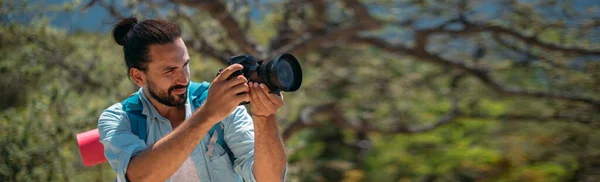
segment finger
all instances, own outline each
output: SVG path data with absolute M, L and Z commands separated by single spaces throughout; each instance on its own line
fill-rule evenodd
M 264 90 L 263 91 L 257 83 L 256 88 L 256 92 L 255 94 L 257 95 L 258 99 L 265 107 L 265 109 L 271 110 L 275 108 L 274 103 L 271 102 L 268 97 L 265 93 Z
M 239 84 L 233 87 L 232 87 L 230 91 L 234 94 L 238 94 L 240 93 L 247 92 L 249 91 L 249 87 L 248 87 L 247 83 L 241 83 L 243 84 Z
M 239 75 L 239 76 L 233 78 L 229 80 L 225 81 L 225 83 L 224 87 L 227 88 L 231 88 L 244 83 L 247 83 L 248 81 L 243 75 Z
M 255 84 L 257 83 L 253 82 L 249 84 L 250 95 L 251 103 L 257 102 L 257 106 L 259 106 L 258 102 L 258 98 L 256 93 L 257 91 L 256 87 L 255 89 Z
M 258 83 L 254 82 L 251 87 L 252 96 L 251 100 L 252 99 L 251 103 L 255 106 L 259 108 L 261 109 L 259 110 L 268 110 L 269 108 L 267 105 L 259 96 L 262 92 L 262 90 L 260 90 L 259 85 Z
M 252 88 L 252 82 L 250 82 L 249 81 L 248 86 L 249 91 L 247 92 L 249 101 L 252 105 L 253 101 L 253 97 Z
M 245 93 L 237 95 L 234 96 L 234 100 L 238 103 L 245 102 L 250 102 L 251 100 L 249 94 L 250 93 Z
M 219 81 L 228 80 L 226 79 L 230 77 L 230 75 L 236 71 L 242 70 L 243 68 L 243 66 L 239 64 L 232 64 L 223 70 L 215 79 L 217 81 Z
M 279 95 L 280 94 L 271 94 L 269 88 L 264 84 L 260 84 L 260 88 L 261 90 L 267 97 L 272 103 L 278 107 L 280 107 L 284 105 L 283 101 Z

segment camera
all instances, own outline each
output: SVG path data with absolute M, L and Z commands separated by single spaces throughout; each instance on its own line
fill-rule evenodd
M 297 58 L 290 54 L 283 54 L 266 63 L 261 60 L 258 60 L 250 55 L 239 55 L 231 57 L 228 61 L 228 65 L 236 64 L 240 64 L 244 67 L 242 70 L 234 72 L 228 79 L 239 75 L 243 75 L 247 79 L 252 82 L 264 83 L 269 89 L 271 94 L 278 94 L 282 91 L 287 92 L 295 92 L 300 88 L 302 81 L 302 71 Z M 223 68 L 218 71 L 217 76 L 222 72 Z M 240 103 L 240 105 L 246 104 L 248 103 Z

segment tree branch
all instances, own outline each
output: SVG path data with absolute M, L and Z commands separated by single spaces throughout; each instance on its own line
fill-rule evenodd
M 536 45 L 543 48 L 554 51 L 559 51 L 567 53 L 588 54 L 596 55 L 600 55 L 600 50 L 592 50 L 578 47 L 574 46 L 568 47 L 562 47 L 558 45 L 544 42 L 540 40 L 535 36 L 527 36 L 521 33 L 500 26 L 492 25 L 485 26 L 477 26 L 471 29 L 474 31 L 481 31 L 490 32 L 498 34 L 510 35 L 524 42 L 532 45 Z
M 321 125 L 314 122 L 313 121 L 312 116 L 318 113 L 328 112 L 332 106 L 331 102 L 330 104 L 326 104 L 318 106 L 306 107 L 299 113 L 301 113 L 299 117 L 293 122 L 285 126 L 284 130 L 282 133 L 282 137 L 285 141 L 286 140 L 290 138 L 292 134 L 305 128 L 312 127 L 320 126 Z
M 463 71 L 477 78 L 488 87 L 500 93 L 513 96 L 522 96 L 540 98 L 565 100 L 566 101 L 573 101 L 586 103 L 600 107 L 600 101 L 591 98 L 583 97 L 571 94 L 550 93 L 544 92 L 523 90 L 519 88 L 510 88 L 502 85 L 492 78 L 491 77 L 486 70 L 481 69 L 469 66 L 463 63 L 449 60 L 422 50 L 415 50 L 399 44 L 392 44 L 379 38 L 371 37 L 356 37 L 352 39 L 353 42 L 369 44 L 373 46 L 378 47 L 391 53 L 401 55 L 409 55 L 418 58 L 417 60 L 425 61 L 444 66 L 449 66 Z
M 242 26 L 242 32 L 243 34 L 247 34 L 248 30 L 250 29 L 252 17 L 251 19 L 251 13 L 252 13 L 250 5 L 247 0 L 242 0 L 242 4 L 248 8 L 248 10 L 245 15 L 246 18 Z
M 279 25 L 278 26 L 277 35 L 271 40 L 269 44 L 269 48 L 268 52 L 277 48 L 285 45 L 296 39 L 295 33 L 292 29 L 289 24 L 290 19 L 292 18 L 292 14 L 299 10 L 298 9 L 294 7 L 297 7 L 300 5 L 299 1 L 295 0 L 294 0 L 287 2 L 284 6 L 283 19 Z M 260 59 L 267 59 L 268 55 L 264 55 L 264 57 L 260 57 Z
M 98 0 L 90 0 L 90 2 L 89 2 L 80 9 L 81 12 L 85 11 L 94 5 Z
M 315 14 L 314 21 L 311 21 L 310 25 L 312 30 L 310 31 L 313 32 L 321 31 L 326 28 L 327 22 L 327 18 L 326 13 L 327 5 L 325 1 L 323 0 L 309 0 L 313 8 Z
M 191 49 L 195 51 L 203 54 L 213 58 L 223 64 L 227 64 L 230 57 L 226 56 L 228 54 L 224 51 L 220 51 L 211 46 L 203 40 L 191 39 L 193 40 L 186 40 L 184 41 L 187 46 L 193 48 Z M 197 45 L 197 43 L 199 44 L 201 45 Z
M 575 117 L 568 116 L 557 114 L 550 115 L 528 114 L 505 114 L 498 116 L 490 116 L 479 114 L 469 114 L 464 117 L 479 119 L 490 119 L 506 121 L 518 121 L 527 120 L 532 121 L 547 122 L 555 120 L 567 120 L 574 121 L 581 124 L 596 128 L 600 128 L 600 123 L 596 121 L 593 121 Z
M 382 20 L 379 22 L 385 23 L 383 24 L 391 25 L 395 26 L 408 28 L 411 29 L 413 28 L 414 19 L 407 19 L 405 20 L 400 21 L 398 20 Z
M 568 47 L 558 46 L 560 45 L 545 42 L 541 40 L 535 35 L 531 36 L 526 35 L 517 31 L 502 27 L 497 25 L 475 24 L 471 23 L 461 18 L 457 19 L 451 20 L 437 27 L 427 29 L 417 30 L 416 35 L 417 35 L 416 39 L 419 44 L 416 44 L 422 46 L 426 44 L 426 39 L 429 35 L 434 34 L 450 34 L 455 35 L 476 33 L 487 32 L 495 34 L 511 36 L 523 42 L 528 44 L 537 46 L 549 50 L 554 51 L 558 51 L 563 52 L 569 54 L 569 53 L 593 55 L 600 55 L 600 50 L 596 50 L 583 48 L 574 46 Z M 461 30 L 451 30 L 444 28 L 448 25 L 453 23 L 460 23 L 465 27 Z M 416 48 L 420 48 L 418 45 Z M 419 35 L 424 37 L 419 37 Z
M 193 50 L 213 58 L 224 64 L 227 64 L 230 56 L 233 56 L 230 50 L 226 48 L 224 51 L 220 51 L 213 47 L 204 40 L 200 34 L 197 26 L 195 26 L 190 17 L 184 14 L 180 11 L 177 11 L 175 16 L 184 20 L 188 23 L 190 28 L 192 32 L 190 33 L 195 37 L 191 40 L 184 40 L 185 44 Z
M 82 12 L 96 3 L 108 11 L 111 16 L 117 18 L 123 18 L 126 17 L 122 15 L 119 10 L 118 11 L 114 2 L 110 4 L 105 3 L 103 0 L 91 0 L 87 5 L 82 8 Z
M 421 60 L 437 64 L 441 64 L 441 65 L 458 69 L 468 72 L 472 74 L 486 74 L 485 71 L 474 67 L 472 67 L 460 62 L 449 61 L 445 60 L 439 60 L 443 58 L 438 57 L 440 56 L 430 54 L 424 50 L 422 50 L 415 48 L 410 48 L 406 46 L 399 44 L 392 44 L 382 39 L 374 37 L 358 36 L 360 37 L 354 37 L 349 41 L 351 42 L 368 44 L 382 49 L 394 54 L 399 54 L 410 55 L 421 59 L 418 60 Z
M 381 27 L 381 23 L 371 16 L 366 7 L 361 3 L 356 0 L 344 0 L 344 2 L 345 6 L 352 10 L 353 10 L 353 17 L 357 19 L 359 25 L 363 26 L 368 29 L 376 29 L 380 27 Z
M 379 129 L 374 129 L 374 127 L 366 127 L 368 128 L 373 128 L 367 132 L 372 132 L 391 133 L 389 134 L 398 133 L 420 133 L 430 131 L 440 126 L 447 124 L 451 122 L 463 114 L 459 111 L 458 102 L 458 97 L 456 94 L 456 90 L 460 81 L 464 76 L 463 72 L 453 77 L 450 83 L 451 92 L 452 98 L 452 108 L 437 121 L 432 123 L 420 126 L 414 127 L 403 127 L 397 128 L 393 130 L 388 131 Z M 364 123 L 370 123 L 369 121 Z
M 281 54 L 293 51 L 300 54 L 309 48 L 314 49 L 327 42 L 328 42 L 353 36 L 359 33 L 359 32 L 378 28 L 382 25 L 379 21 L 372 17 L 365 6 L 361 3 L 355 0 L 345 0 L 344 2 L 345 6 L 352 10 L 354 18 L 357 19 L 358 24 L 347 25 L 343 28 L 339 28 L 335 30 L 323 33 L 319 32 L 306 32 L 300 36 L 301 37 L 293 41 L 280 47 L 279 49 L 268 52 L 270 53 L 267 57 L 271 58 Z M 311 1 L 315 11 L 319 11 L 316 16 L 324 16 L 318 13 L 325 13 L 326 5 L 323 1 Z M 327 21 L 319 17 L 316 17 L 318 21 Z
M 219 1 L 205 0 L 171 0 L 172 2 L 186 5 L 196 7 L 201 10 L 208 12 L 212 17 L 218 21 L 225 30 L 229 36 L 240 48 L 240 49 L 246 53 L 254 55 L 259 55 L 259 53 L 255 47 L 255 45 L 249 41 L 241 28 L 239 24 L 234 18 L 227 10 L 224 4 Z
M 332 123 L 338 128 L 349 129 L 359 132 L 371 133 L 394 134 L 398 134 L 402 133 L 411 134 L 420 133 L 430 131 L 438 127 L 449 123 L 460 116 L 456 102 L 454 99 L 452 109 L 438 120 L 430 124 L 416 127 L 400 127 L 392 129 L 380 129 L 368 124 L 371 121 L 361 121 L 362 125 L 354 125 L 345 118 L 343 116 L 341 111 L 335 103 L 331 103 L 313 107 L 308 107 L 303 110 L 301 116 L 295 121 L 287 125 L 282 133 L 282 138 L 285 140 L 289 139 L 294 133 L 306 128 L 316 128 L 325 126 L 325 124 L 312 121 L 312 115 L 324 114 L 329 116 Z
M 292 51 L 297 53 L 301 53 L 305 51 L 310 48 L 310 49 L 314 49 L 326 43 L 356 35 L 356 34 L 364 29 L 360 26 L 356 25 L 342 28 L 320 35 L 316 35 L 309 33 L 304 34 L 299 38 L 294 41 L 271 52 L 268 57 L 272 58 L 284 53 L 288 53 Z
M 293 133 L 302 129 L 310 127 L 319 127 L 324 125 L 313 121 L 312 122 L 313 115 L 325 114 L 330 117 L 326 120 L 330 120 L 336 127 L 340 128 L 351 129 L 358 132 L 365 132 L 363 133 L 375 132 L 384 134 L 415 133 L 420 133 L 430 131 L 438 127 L 449 123 L 457 118 L 461 115 L 458 105 L 458 97 L 455 93 L 458 86 L 458 82 L 464 77 L 464 74 L 460 74 L 453 77 L 450 84 L 452 99 L 452 109 L 442 116 L 439 120 L 426 125 L 414 127 L 408 127 L 404 126 L 391 129 L 380 129 L 370 125 L 371 121 L 367 121 L 363 119 L 357 122 L 351 122 L 343 116 L 343 113 L 339 108 L 336 103 L 330 103 L 314 107 L 306 107 L 301 113 L 300 117 L 294 122 L 286 126 L 283 133 L 284 140 L 289 138 Z M 355 125 L 351 123 L 360 123 L 360 125 Z
M 506 48 L 514 52 L 519 54 L 524 55 L 532 59 L 542 60 L 550 65 L 555 68 L 564 69 L 571 69 L 565 65 L 561 63 L 558 63 L 538 55 L 536 55 L 528 51 L 522 50 L 515 45 L 512 45 L 504 40 L 500 36 L 500 35 L 495 34 L 492 36 L 494 41 L 505 48 Z

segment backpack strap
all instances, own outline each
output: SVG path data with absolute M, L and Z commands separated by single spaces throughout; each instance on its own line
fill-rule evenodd
M 205 101 L 207 97 L 208 91 L 209 86 L 210 86 L 208 82 L 197 83 L 195 82 L 191 82 L 189 88 L 191 94 L 190 95 L 190 101 L 191 101 L 194 108 L 198 109 Z M 208 131 L 209 136 L 213 135 L 216 130 L 217 132 L 217 143 L 223 147 L 223 148 L 227 153 L 233 165 L 234 161 L 235 163 L 235 158 L 231 150 L 226 143 L 224 139 L 224 128 L 223 124 L 220 122 L 216 124 Z
M 227 153 L 232 164 L 236 163 L 235 162 L 235 157 L 231 150 L 226 143 L 224 139 L 224 130 L 221 121 L 213 126 L 209 132 L 209 136 L 212 136 L 215 131 L 217 131 L 217 143 L 223 147 L 223 148 Z
M 131 131 L 141 139 L 145 142 L 147 139 L 147 118 L 143 113 L 142 115 L 143 107 L 139 97 L 139 92 L 136 92 L 121 102 L 123 109 L 127 114 L 129 118 L 131 126 Z M 205 101 L 207 97 L 208 91 L 210 84 L 207 82 L 190 82 L 189 89 L 188 97 L 194 109 L 198 109 Z M 212 127 L 209 131 L 209 136 L 213 135 L 214 131 L 218 131 L 217 134 L 218 134 L 217 143 L 221 145 L 227 153 L 233 165 L 235 158 L 231 150 L 226 143 L 224 139 L 224 128 L 223 123 L 219 122 Z
M 141 139 L 145 141 L 147 140 L 147 122 L 147 118 L 146 117 L 143 113 L 142 115 L 143 107 L 139 97 L 138 92 L 136 92 L 121 102 L 124 111 L 125 111 L 129 118 L 131 127 L 131 131 Z
M 194 109 L 198 109 L 205 101 L 207 97 L 208 91 L 210 84 L 207 82 L 200 82 L 202 83 L 194 82 L 190 82 L 189 87 L 188 85 L 189 92 L 188 96 L 191 103 L 194 108 Z

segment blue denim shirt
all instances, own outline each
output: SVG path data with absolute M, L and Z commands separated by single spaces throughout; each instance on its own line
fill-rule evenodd
M 222 121 L 224 132 L 224 139 L 234 155 L 236 159 L 233 166 L 225 150 L 218 144 L 211 143 L 209 134 L 208 133 L 194 149 L 190 156 L 196 168 L 199 177 L 201 182 L 210 181 L 245 181 L 252 182 L 256 181 L 253 173 L 254 153 L 254 129 L 252 119 L 243 106 L 238 106 L 227 118 Z M 144 150 L 174 130 L 168 120 L 161 116 L 145 95 L 141 87 L 138 92 L 144 108 L 142 112 L 147 118 L 147 131 L 148 137 L 146 143 L 131 132 L 130 126 L 130 122 L 127 115 L 122 108 L 121 103 L 117 103 L 111 106 L 102 113 L 98 122 L 98 126 L 101 142 L 104 146 L 104 154 L 112 168 L 117 174 L 118 181 L 125 181 L 125 175 L 131 158 Z M 186 119 L 190 117 L 196 108 L 192 108 L 189 98 L 185 105 L 186 109 Z M 207 153 L 209 143 L 215 146 L 212 151 Z M 285 180 L 285 173 L 282 179 Z M 213 135 L 217 135 L 216 131 Z

